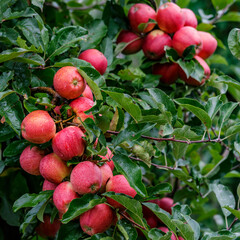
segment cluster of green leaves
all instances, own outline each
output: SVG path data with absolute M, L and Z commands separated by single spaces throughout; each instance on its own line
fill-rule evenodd
M 125 13 L 134 1 L 122 1 L 118 3 L 111 1 L 104 2 L 64 0 L 44 1 L 0 0 L 0 52 L 1 71 L 0 82 L 0 114 L 1 118 L 0 131 L 0 220 L 4 227 L 0 226 L 0 238 L 9 232 L 3 229 L 15 229 L 11 233 L 16 238 L 20 230 L 23 239 L 34 238 L 34 229 L 45 213 L 51 214 L 53 220 L 57 213 L 51 202 L 52 191 L 40 192 L 43 178 L 30 176 L 22 171 L 19 166 L 19 155 L 29 143 L 22 139 L 20 131 L 21 122 L 27 113 L 39 109 L 51 111 L 55 106 L 51 103 L 52 97 L 49 93 L 34 93 L 33 87 L 52 87 L 53 76 L 59 67 L 72 65 L 77 67 L 93 91 L 95 98 L 95 104 L 91 110 L 96 120 L 88 119 L 84 122 L 87 144 L 86 155 L 92 156 L 105 155 L 107 145 L 114 153 L 115 174 L 123 174 L 138 194 L 135 200 L 121 194 L 107 193 L 101 195 L 86 195 L 72 202 L 67 213 L 63 215 L 62 226 L 56 239 L 85 239 L 86 235 L 81 230 L 79 224 L 71 220 L 98 204 L 106 201 L 106 197 L 114 198 L 127 208 L 127 212 L 134 222 L 146 229 L 142 231 L 147 239 L 171 239 L 171 234 L 164 234 L 158 229 L 150 229 L 143 217 L 142 205 L 152 210 L 157 217 L 172 231 L 188 240 L 238 239 L 240 230 L 240 224 L 234 224 L 231 228 L 227 229 L 234 218 L 240 219 L 239 208 L 240 192 L 238 188 L 240 152 L 239 138 L 240 124 L 239 100 L 240 86 L 237 68 L 232 65 L 237 59 L 229 57 L 229 52 L 224 45 L 227 41 L 231 53 L 239 59 L 239 30 L 233 26 L 228 38 L 220 33 L 221 25 L 234 21 L 240 21 L 238 12 L 233 9 L 239 6 L 235 1 L 218 1 L 195 3 L 185 0 L 176 1 L 181 6 L 199 10 L 200 18 L 199 30 L 214 31 L 220 49 L 207 61 L 214 69 L 208 82 L 201 88 L 188 87 L 179 80 L 176 84 L 169 86 L 159 85 L 159 76 L 152 75 L 150 70 L 153 63 L 145 60 L 142 52 L 131 56 L 123 57 L 114 42 L 119 31 L 128 27 Z M 90 239 L 139 239 L 136 229 L 129 220 L 123 219 L 105 233 L 95 235 Z M 189 77 L 194 75 L 198 80 L 202 78 L 203 70 L 192 58 L 192 52 L 190 47 L 183 58 L 177 57 L 173 49 L 167 49 L 166 58 L 160 62 L 171 61 L 177 62 Z M 103 52 L 109 62 L 107 72 L 103 77 L 87 62 L 77 59 L 79 52 L 91 48 L 96 48 Z M 162 197 L 167 194 L 180 204 L 174 206 L 172 216 L 148 200 Z M 75 165 L 80 159 L 74 160 L 68 163 Z M 97 137 L 99 139 L 97 147 L 93 146 Z M 203 13 L 208 5 L 209 12 Z M 117 134 L 110 135 L 109 130 Z M 154 5 L 159 6 L 162 0 Z M 46 143 L 42 148 L 49 147 Z

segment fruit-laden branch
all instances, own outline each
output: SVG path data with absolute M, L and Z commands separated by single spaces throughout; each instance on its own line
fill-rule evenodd
M 57 105 L 57 104 L 59 100 L 63 100 L 63 99 L 56 91 L 49 87 L 33 87 L 35 88 L 31 88 L 31 92 L 34 93 L 42 92 L 47 93 L 53 96 L 53 98 L 51 102 L 53 105 Z
M 129 221 L 134 225 L 141 229 L 146 230 L 148 230 L 146 228 L 142 226 L 135 222 L 124 213 L 122 212 L 120 212 L 118 213 Z

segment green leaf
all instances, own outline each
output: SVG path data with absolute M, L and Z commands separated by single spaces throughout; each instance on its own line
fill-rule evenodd
M 97 19 L 92 21 L 85 26 L 88 31 L 88 35 L 85 40 L 80 43 L 81 47 L 81 50 L 91 49 L 92 48 L 96 48 L 98 45 L 106 35 L 108 31 L 108 29 L 107 27 L 102 20 Z
M 232 11 L 230 12 L 229 12 L 223 15 L 217 22 L 240 22 L 240 13 L 236 11 Z
M 133 187 L 140 196 L 145 197 L 147 194 L 146 188 L 142 182 L 142 173 L 141 169 L 136 163 L 129 159 L 129 157 L 125 155 L 117 154 L 118 155 L 113 155 L 115 156 L 111 159 L 114 161 L 114 164 L 118 172 L 124 175 L 128 181 L 131 187 Z
M 146 203 L 143 203 L 143 205 L 150 209 L 168 228 L 175 233 L 176 232 L 176 228 L 175 225 L 171 219 L 171 218 L 170 214 L 162 209 L 156 204 L 148 202 L 144 202 Z
M 220 10 L 225 8 L 226 6 L 231 4 L 234 3 L 234 0 L 211 0 L 213 5 L 216 10 Z
M 32 47 L 28 47 L 26 43 L 26 40 L 24 40 L 19 36 L 18 35 L 17 42 L 17 43 L 19 47 L 33 52 L 37 52 L 42 53 L 42 50 L 40 46 L 38 49 L 33 45 L 30 46 Z
M 226 137 L 224 138 L 226 138 L 232 135 L 236 134 L 240 132 L 240 123 L 239 122 L 234 125 L 228 128 L 225 135 Z
M 14 212 L 15 212 L 22 208 L 29 207 L 33 207 L 40 203 L 40 202 L 45 201 L 53 196 L 53 191 L 44 191 L 37 194 L 31 194 L 27 193 L 22 196 L 14 202 L 13 207 Z
M 8 91 L 0 92 L 0 101 L 4 98 L 11 94 L 15 92 L 15 91 L 10 90 L 6 90 Z
M 79 240 L 82 236 L 83 238 L 84 233 L 81 229 L 79 222 L 76 222 L 72 221 L 67 224 L 63 224 L 60 229 L 57 235 L 57 240 Z
M 25 53 L 30 51 L 25 49 L 19 48 L 14 48 L 12 49 L 6 50 L 2 52 L 1 51 L 0 58 L 0 63 L 8 61 L 18 57 L 24 53 Z
M 240 220 L 240 211 L 238 210 L 236 210 L 228 206 L 224 206 L 223 208 L 225 208 L 229 211 L 237 218 Z
M 207 103 L 205 107 L 206 110 L 208 114 L 211 118 L 212 119 L 214 118 L 217 113 L 220 109 L 223 103 L 222 103 L 221 99 L 221 95 L 214 97 L 208 99 Z
M 4 116 L 6 123 L 8 123 L 15 132 L 20 136 L 21 124 L 22 121 L 24 117 L 23 109 L 18 96 L 14 93 L 7 96 L 2 100 L 0 102 L 0 115 L 3 116 Z
M 240 183 L 237 188 L 238 199 L 239 197 L 240 199 Z
M 50 59 L 65 52 L 70 48 L 76 46 L 76 43 L 82 40 L 83 40 L 83 36 L 87 34 L 87 30 L 86 29 L 79 26 L 66 26 L 68 27 L 64 27 L 58 30 L 54 36 L 49 44 L 48 54 Z
M 17 38 L 19 35 L 17 31 L 11 28 L 5 28 L 3 25 L 2 28 L 0 30 L 0 42 L 2 42 L 6 44 L 15 45 L 17 45 L 17 41 L 16 43 Z
M 148 233 L 148 237 L 152 240 L 171 240 L 172 232 L 168 231 L 170 232 L 167 232 L 163 237 L 163 234 L 161 230 L 156 228 L 151 229 Z
M 16 62 L 20 62 L 29 64 L 38 65 L 44 66 L 45 64 L 45 62 L 43 58 L 39 55 L 35 53 L 26 53 L 24 54 L 20 57 L 18 57 L 14 59 Z
M 200 235 L 200 227 L 199 223 L 194 220 L 189 216 L 184 216 L 182 217 L 186 220 L 184 222 L 186 221 L 189 225 L 193 231 L 194 233 L 194 239 L 199 239 Z
M 10 139 L 15 136 L 15 132 L 13 130 L 8 124 L 4 123 L 5 124 L 0 124 L 0 142 L 4 142 L 8 140 L 9 139 Z
M 234 30 L 233 28 L 229 34 L 228 39 L 228 46 L 231 52 L 236 58 L 240 59 L 240 29 L 236 28 L 234 28 Z
M 150 196 L 154 195 L 158 195 L 162 194 L 171 193 L 172 191 L 172 185 L 169 183 L 160 183 L 154 186 L 151 186 L 147 188 L 148 194 Z
M 179 98 L 174 100 L 176 103 L 182 107 L 183 107 L 192 112 L 196 115 L 207 128 L 210 128 L 212 125 L 212 121 L 210 117 L 206 111 L 203 105 L 202 105 L 196 100 L 188 98 Z
M 234 88 L 235 88 L 240 91 L 240 82 L 235 80 L 230 77 L 226 75 L 221 75 L 223 76 L 220 76 L 214 81 L 218 83 L 223 83 L 228 85 L 230 88 L 230 86 Z
M 105 92 L 114 100 L 132 116 L 136 122 L 140 121 L 142 117 L 141 110 L 137 104 L 133 103 L 132 99 L 127 95 L 122 93 L 113 92 L 105 90 L 103 91 Z
M 7 8 L 9 9 L 3 14 L 5 15 L 4 17 L 3 15 L 4 21 L 20 18 L 25 17 L 27 18 L 28 17 L 32 17 L 36 15 L 37 13 L 33 10 L 35 9 L 30 8 L 26 8 L 26 10 L 21 11 L 17 12 L 13 12 L 12 14 L 11 8 Z M 3 17 L 1 16 L 0 16 L 1 18 Z
M 31 3 L 36 6 L 40 8 L 42 11 L 43 9 L 43 5 L 45 1 L 46 0 L 32 0 Z
M 105 198 L 101 198 L 97 195 L 89 194 L 85 194 L 80 198 L 74 199 L 70 204 L 67 212 L 63 215 L 62 219 L 62 223 L 66 224 L 67 223 L 73 219 L 77 217 L 87 211 L 91 209 L 95 206 L 99 204 L 103 203 L 107 200 Z
M 230 215 L 231 214 L 228 210 L 224 209 L 223 208 L 223 207 L 228 206 L 234 209 L 236 204 L 234 196 L 230 190 L 229 189 L 229 188 L 221 184 L 211 184 L 210 187 L 210 189 L 214 192 L 219 203 L 222 208 L 223 213 L 226 217 Z
M 120 220 L 117 222 L 117 226 L 119 230 L 123 235 L 125 239 L 126 240 L 136 240 L 138 236 L 135 226 L 134 228 L 131 223 L 130 223 L 125 220 Z
M 186 222 L 182 222 L 179 220 L 173 219 L 172 221 L 174 224 L 179 230 L 184 239 L 192 240 L 196 239 L 194 237 L 194 232 L 192 228 L 191 229 L 190 225 L 184 223 Z
M 10 72 L 3 72 L 1 76 L 0 77 L 0 81 L 1 83 L 0 88 L 0 92 L 4 91 L 8 86 L 8 81 L 12 79 L 14 75 L 13 71 L 8 71 Z M 2 96 L 5 95 L 6 92 L 8 92 L 10 93 L 8 94 L 12 93 L 8 91 L 10 91 L 12 90 L 7 90 L 5 93 L 0 93 Z M 3 97 L 0 97 L 0 101 L 2 98 Z
M 22 153 L 22 151 L 30 144 L 27 141 L 23 140 L 12 141 L 9 145 L 8 144 L 3 153 L 4 158 L 5 157 L 10 157 L 18 155 Z

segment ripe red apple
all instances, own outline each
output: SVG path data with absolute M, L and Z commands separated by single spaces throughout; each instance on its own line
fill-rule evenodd
M 82 96 L 87 98 L 93 101 L 93 94 L 90 87 L 86 84 L 85 90 L 83 91 Z
M 84 152 L 85 148 L 85 141 L 83 138 L 84 134 L 83 133 L 78 127 L 74 126 L 69 126 L 58 132 L 55 136 L 52 141 L 52 146 L 54 153 L 56 153 L 62 160 L 67 161 L 77 156 L 82 156 Z
M 67 212 L 69 205 L 72 200 L 77 198 L 79 197 L 77 193 L 74 190 L 72 185 L 69 181 L 65 181 L 65 182 L 60 183 L 54 191 L 53 196 L 53 200 L 54 204 L 60 213 L 64 213 L 63 214 Z
M 84 97 L 80 97 L 72 101 L 69 105 L 72 109 L 73 111 L 77 116 L 74 120 L 75 123 L 80 123 L 84 121 L 88 118 L 90 118 L 94 120 L 94 118 L 92 114 L 89 114 L 83 113 L 93 107 L 94 103 L 93 101 L 88 98 Z
M 136 3 L 138 4 L 134 4 L 130 9 L 128 13 L 128 17 L 131 28 L 134 32 L 139 33 L 146 33 L 152 30 L 156 24 L 154 23 L 148 23 L 150 19 L 157 21 L 156 20 L 156 13 L 154 9 L 148 5 L 143 3 Z M 143 23 L 146 23 L 146 26 L 143 28 L 145 29 L 139 29 L 139 25 Z
M 43 183 L 42 190 L 42 191 L 51 190 L 55 190 L 58 185 L 59 184 L 53 183 L 45 179 Z
M 182 12 L 184 16 L 185 20 L 184 26 L 190 26 L 194 28 L 196 28 L 198 24 L 198 23 L 195 13 L 191 10 L 187 8 L 182 8 Z
M 43 217 L 43 221 L 45 222 L 41 222 L 36 228 L 36 230 L 37 234 L 44 238 L 46 238 L 51 237 L 51 238 L 55 237 L 55 236 L 59 229 L 60 229 L 61 223 L 58 219 L 54 219 L 53 223 L 51 223 L 49 215 L 44 215 Z
M 152 213 L 152 216 L 145 217 L 146 220 L 148 225 L 149 225 L 150 228 L 156 228 L 158 225 L 158 218 L 154 215 Z
M 165 52 L 164 47 L 167 46 L 171 47 L 172 43 L 171 37 L 167 34 L 160 30 L 152 30 L 144 39 L 144 41 L 142 47 L 144 54 L 147 58 L 154 60 L 159 59 L 163 56 Z
M 86 86 L 86 82 L 82 76 L 81 76 L 76 67 L 70 66 L 66 66 L 59 69 L 54 76 L 53 83 L 53 85 L 58 94 L 63 97 L 67 99 L 74 99 L 80 96 L 83 92 Z
M 197 60 L 204 69 L 204 77 L 201 82 L 200 82 L 195 79 L 191 77 L 187 78 L 187 77 L 184 71 L 179 67 L 179 74 L 181 79 L 185 81 L 188 85 L 196 86 L 200 86 L 200 85 L 204 84 L 205 80 L 207 80 L 209 77 L 211 73 L 210 69 L 208 65 L 201 57 L 197 56 L 193 57 Z
M 106 58 L 103 53 L 96 49 L 90 49 L 83 51 L 78 57 L 78 58 L 90 63 L 102 76 L 104 74 L 107 68 L 108 63 Z
M 51 153 L 42 158 L 42 159 L 40 162 L 40 167 L 39 167 L 41 175 L 47 180 L 53 183 L 57 183 L 58 184 L 62 182 L 62 180 L 70 174 L 71 168 L 69 167 L 67 167 L 66 163 L 58 156 L 54 153 Z
M 164 83 L 169 85 L 173 83 L 177 80 L 179 75 L 178 72 L 178 68 L 179 68 L 178 64 L 172 62 L 170 63 L 165 63 L 163 64 L 157 63 L 153 65 L 153 71 L 152 69 L 153 74 L 157 75 L 161 75 L 160 80 L 160 82 Z
M 75 191 L 81 195 L 88 193 L 96 193 L 101 188 L 102 182 L 102 175 L 101 171 L 97 165 L 92 162 L 88 161 L 83 161 L 85 162 L 81 162 L 74 167 L 71 174 L 70 178 L 70 182 L 71 182 Z
M 170 209 L 174 206 L 174 202 L 173 199 L 166 197 L 163 198 L 158 200 L 158 203 L 159 207 L 168 212 L 171 214 L 172 214 L 172 209 Z
M 122 175 L 116 175 L 109 179 L 109 180 L 107 183 L 106 188 L 106 192 L 110 192 L 111 191 L 117 193 L 121 193 L 125 194 L 134 198 L 137 193 L 136 192 L 129 184 L 126 178 Z M 107 202 L 111 205 L 116 208 L 122 208 L 122 205 L 120 204 L 116 201 L 110 198 L 107 198 Z
M 210 33 L 201 31 L 198 31 L 199 34 L 201 38 L 202 42 L 202 48 L 198 54 L 198 56 L 204 59 L 206 59 L 212 55 L 215 51 L 217 47 L 217 41 Z
M 196 54 L 198 54 L 200 52 L 202 45 L 202 41 L 200 36 L 198 32 L 195 28 L 188 26 L 184 27 L 183 27 L 175 33 L 173 37 L 172 44 L 173 47 L 177 52 L 179 56 L 182 56 L 183 53 L 186 48 L 192 45 L 196 46 L 195 47 Z
M 108 160 L 110 161 L 106 162 L 108 164 L 112 171 L 114 170 L 114 162 L 111 160 L 114 155 L 113 154 L 109 148 L 107 146 L 107 154 L 104 156 L 100 156 L 99 154 L 99 158 L 100 157 L 104 160 Z
M 180 240 L 184 240 L 182 237 L 178 236 L 178 239 Z
M 157 228 L 159 229 L 165 233 L 169 232 L 169 229 L 166 227 L 161 227 Z M 177 240 L 177 239 L 174 234 L 175 233 L 172 233 L 171 240 Z
M 99 204 L 94 207 L 81 215 L 80 216 L 80 225 L 83 231 L 89 235 L 93 236 L 92 235 L 105 232 L 108 228 L 110 228 L 112 224 L 114 219 L 114 215 L 115 215 L 112 209 L 108 205 L 104 204 Z
M 131 54 L 137 53 L 137 52 L 141 50 L 143 41 L 143 39 L 141 38 L 136 34 L 130 31 L 126 30 L 122 30 L 118 36 L 116 43 L 118 44 L 121 43 L 128 43 L 122 51 L 122 53 L 126 55 Z
M 23 138 L 30 142 L 38 144 L 42 144 L 47 142 L 52 139 L 55 135 L 56 131 L 56 127 L 54 122 L 53 120 L 47 111 L 41 110 L 37 110 L 28 114 L 23 120 L 21 124 L 21 130 Z
M 167 33 L 173 33 L 177 31 L 183 27 L 184 25 L 185 19 L 184 21 L 184 16 L 180 7 L 174 3 L 170 2 L 168 2 L 166 3 L 161 5 L 157 13 L 157 22 L 160 29 Z
M 101 194 L 102 193 L 105 192 L 106 184 L 108 180 L 112 177 L 113 177 L 113 174 L 111 169 L 109 165 L 105 163 L 106 164 L 104 164 L 100 167 L 99 167 L 101 171 L 102 177 L 102 185 L 100 189 Z
M 44 156 L 45 155 L 44 150 L 42 150 L 35 146 L 31 148 L 31 146 L 27 146 L 23 151 L 20 156 L 20 164 L 23 170 L 33 175 L 41 175 L 39 169 L 40 162 L 41 160 Z

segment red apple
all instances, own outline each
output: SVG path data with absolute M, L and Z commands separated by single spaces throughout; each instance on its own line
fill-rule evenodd
M 137 52 L 141 50 L 143 41 L 143 39 L 141 38 L 136 34 L 130 31 L 126 30 L 122 30 L 118 36 L 116 43 L 118 44 L 121 43 L 128 43 L 122 51 L 122 53 L 126 55 L 131 54 L 137 53 Z
M 74 126 L 70 126 L 65 128 L 56 134 L 52 141 L 52 146 L 54 153 L 56 153 L 62 160 L 67 161 L 73 158 L 73 157 L 82 156 L 84 152 L 85 148 L 85 141 L 83 138 L 84 134 L 83 133 L 78 127 Z
M 38 144 L 42 144 L 47 142 L 52 139 L 55 135 L 56 131 L 56 127 L 54 122 L 53 120 L 47 111 L 41 110 L 37 110 L 28 114 L 23 120 L 21 126 L 21 130 L 23 138 L 30 142 Z
M 102 175 L 102 185 L 100 189 L 101 194 L 102 193 L 105 192 L 106 184 L 108 180 L 112 177 L 113 177 L 113 174 L 111 169 L 109 165 L 105 163 L 106 164 L 104 164 L 100 167 L 99 167 L 101 171 Z
M 41 175 L 47 180 L 53 183 L 57 183 L 58 184 L 62 182 L 62 180 L 70 174 L 71 168 L 69 167 L 67 167 L 66 163 L 58 156 L 54 153 L 51 153 L 42 158 L 42 159 L 40 162 L 40 167 L 39 167 Z
M 170 209 L 174 206 L 174 202 L 173 199 L 166 197 L 163 198 L 158 200 L 158 203 L 159 207 L 168 212 L 171 214 L 172 214 L 172 209 Z
M 72 200 L 77 198 L 79 197 L 77 193 L 75 192 L 71 183 L 67 181 L 60 183 L 55 190 L 53 194 L 53 200 L 54 204 L 58 210 L 59 212 L 63 214 L 67 212 L 69 205 Z
M 184 26 L 190 26 L 194 28 L 196 28 L 198 24 L 198 23 L 195 13 L 191 10 L 187 8 L 182 8 L 182 12 L 185 18 L 185 21 Z
M 160 59 L 165 53 L 164 47 L 167 46 L 171 47 L 172 43 L 171 37 L 167 34 L 160 30 L 152 30 L 144 39 L 144 41 L 142 47 L 144 54 L 146 57 L 153 60 Z
M 39 169 L 40 162 L 41 160 L 44 156 L 45 155 L 44 150 L 42 150 L 35 146 L 31 148 L 31 146 L 29 146 L 25 148 L 20 156 L 20 164 L 23 170 L 33 175 L 41 175 Z
M 157 75 L 161 75 L 160 80 L 162 83 L 167 84 L 169 85 L 173 83 L 177 80 L 179 75 L 178 72 L 178 68 L 179 68 L 178 64 L 171 62 L 169 63 L 165 63 L 163 64 L 157 63 L 153 65 L 153 71 L 152 69 L 153 74 Z
M 83 91 L 82 96 L 87 98 L 93 101 L 93 94 L 90 87 L 86 84 L 85 90 Z
M 185 240 L 181 237 L 178 237 L 178 240 Z
M 183 27 L 184 25 L 185 19 L 184 21 L 184 16 L 180 7 L 174 3 L 170 2 L 168 2 L 166 3 L 161 5 L 157 13 L 157 21 L 159 28 L 165 32 L 169 33 L 173 33 L 177 31 Z
M 200 86 L 200 85 L 204 84 L 205 80 L 207 80 L 209 77 L 211 73 L 210 69 L 208 65 L 201 57 L 197 56 L 193 57 L 197 60 L 204 69 L 204 77 L 201 82 L 200 82 L 195 79 L 191 77 L 187 78 L 187 77 L 184 71 L 179 67 L 179 74 L 181 79 L 185 81 L 188 85 L 196 86 Z
M 58 185 L 59 184 L 53 183 L 45 179 L 43 183 L 42 190 L 42 191 L 51 190 L 55 190 Z
M 200 51 L 202 46 L 202 41 L 200 36 L 198 32 L 195 28 L 187 26 L 185 27 L 183 27 L 175 33 L 173 37 L 172 44 L 173 47 L 177 52 L 179 56 L 182 56 L 185 49 L 190 46 L 193 45 L 195 46 L 195 50 L 197 55 Z
M 106 192 L 110 192 L 121 193 L 125 194 L 134 198 L 137 193 L 136 192 L 129 184 L 126 178 L 122 175 L 116 175 L 109 179 L 109 180 L 107 183 L 106 188 Z M 109 204 L 116 208 L 122 208 L 123 206 L 116 201 L 110 198 L 106 198 L 109 200 L 107 200 Z
M 54 76 L 53 83 L 53 85 L 58 94 L 64 98 L 69 99 L 74 99 L 80 96 L 83 92 L 86 86 L 86 82 L 82 76 L 81 76 L 76 67 L 70 66 L 66 66 L 61 68 L 60 68 Z
M 149 225 L 150 228 L 156 228 L 158 225 L 158 218 L 154 215 L 150 216 L 144 218 L 146 219 L 148 225 Z
M 157 228 L 159 229 L 165 233 L 169 232 L 169 229 L 166 227 L 161 227 Z M 177 240 L 177 239 L 174 234 L 175 233 L 172 233 L 171 240 Z
M 106 162 L 110 167 L 113 172 L 114 168 L 114 162 L 111 160 L 114 155 L 113 154 L 109 148 L 107 146 L 107 154 L 104 156 L 100 156 L 99 154 L 99 158 L 100 157 L 104 160 L 108 160 L 110 161 Z
M 143 3 L 136 3 L 138 4 L 134 4 L 130 9 L 128 13 L 128 17 L 131 28 L 134 32 L 139 33 L 146 33 L 152 30 L 156 24 L 154 23 L 148 23 L 150 19 L 157 21 L 156 20 L 156 13 L 154 9 L 148 5 Z M 146 25 L 143 29 L 139 29 L 139 25 L 146 23 Z
M 204 59 L 206 59 L 212 55 L 215 51 L 217 47 L 217 41 L 210 33 L 201 31 L 198 31 L 199 34 L 201 38 L 202 42 L 202 48 L 200 52 L 199 51 L 198 56 Z
M 93 101 L 88 98 L 84 97 L 79 97 L 70 103 L 69 105 L 72 109 L 74 113 L 75 113 L 77 117 L 73 119 L 75 123 L 80 123 L 84 121 L 88 118 L 92 118 L 94 121 L 94 118 L 92 114 L 89 114 L 83 113 L 93 107 L 94 103 Z
M 81 195 L 88 193 L 96 193 L 101 188 L 102 182 L 102 175 L 101 171 L 97 165 L 92 162 L 88 161 L 83 161 L 85 162 L 81 162 L 74 167 L 71 174 L 70 178 L 70 182 L 71 182 L 75 191 Z
M 110 228 L 112 224 L 114 219 L 114 215 L 115 215 L 112 209 L 108 205 L 104 204 L 99 204 L 94 207 L 81 215 L 80 216 L 80 225 L 83 231 L 89 235 L 93 236 L 92 235 L 105 232 L 108 228 Z
M 103 53 L 96 49 L 89 49 L 84 51 L 79 55 L 79 57 L 78 58 L 90 63 L 102 76 L 104 74 L 107 68 L 108 63 L 106 58 Z
M 54 219 L 53 223 L 51 223 L 49 215 L 44 215 L 43 217 L 43 221 L 45 222 L 41 222 L 36 228 L 36 233 L 39 235 L 44 238 L 48 238 L 49 237 L 54 238 L 59 229 L 60 229 L 61 223 L 58 219 Z

